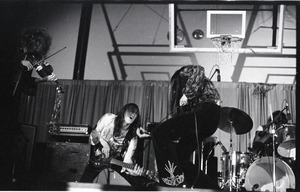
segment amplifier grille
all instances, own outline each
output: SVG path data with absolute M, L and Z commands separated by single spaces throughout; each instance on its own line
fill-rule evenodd
M 91 127 L 90 126 L 85 124 L 77 125 L 65 124 L 61 124 L 60 127 L 60 133 L 64 133 L 77 134 L 89 134 L 91 130 Z

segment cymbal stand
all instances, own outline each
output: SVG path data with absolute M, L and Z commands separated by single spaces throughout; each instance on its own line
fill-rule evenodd
M 229 156 L 230 160 L 229 158 L 229 168 L 230 166 L 229 174 L 230 172 L 229 177 L 229 181 L 228 180 L 225 184 L 225 187 L 227 183 L 228 185 L 228 181 L 229 183 L 229 191 L 232 191 L 232 188 L 235 187 L 235 181 L 233 179 L 233 175 L 236 175 L 234 174 L 233 173 L 233 162 L 232 164 L 233 156 L 232 158 L 233 153 L 232 138 L 233 122 L 234 121 L 230 120 L 231 129 L 230 130 L 230 141 Z

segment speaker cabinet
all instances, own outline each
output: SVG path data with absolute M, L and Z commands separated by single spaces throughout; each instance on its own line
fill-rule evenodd
M 54 181 L 73 182 L 79 181 L 82 175 L 87 162 L 88 162 L 90 153 L 90 144 L 80 143 L 56 142 L 51 142 L 47 144 L 46 163 L 47 171 L 46 176 Z
M 32 125 L 23 124 L 22 123 L 20 127 L 26 142 L 25 146 L 26 154 L 25 163 L 25 167 L 26 171 L 29 171 L 31 168 L 31 163 L 33 152 L 33 148 L 34 144 L 35 136 L 36 127 Z

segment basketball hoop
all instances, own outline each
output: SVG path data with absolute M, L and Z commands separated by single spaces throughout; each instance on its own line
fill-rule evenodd
M 232 55 L 236 53 L 238 53 L 242 39 L 242 38 L 237 37 L 229 35 L 222 35 L 220 36 L 211 38 L 211 40 L 215 46 L 218 50 L 218 54 L 220 63 L 223 64 L 231 64 L 232 62 Z

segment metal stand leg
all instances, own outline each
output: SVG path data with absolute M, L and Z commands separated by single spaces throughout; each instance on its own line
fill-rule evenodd
M 272 126 L 272 131 L 270 132 L 272 132 L 273 148 L 273 155 L 272 157 L 273 167 L 272 171 L 273 169 L 273 192 L 276 192 L 276 169 L 275 171 L 276 167 L 276 163 L 275 150 L 276 150 L 275 147 L 275 125 Z

